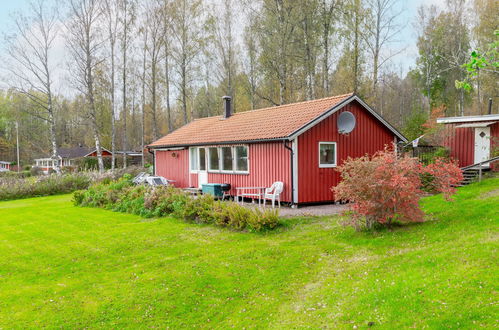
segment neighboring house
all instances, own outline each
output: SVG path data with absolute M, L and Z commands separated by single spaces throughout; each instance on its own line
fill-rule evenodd
M 342 164 L 347 157 L 359 157 L 368 154 L 372 154 L 395 142 L 402 141 L 407 142 L 406 138 L 357 96 L 352 93 L 338 96 L 232 114 L 231 109 L 230 98 L 226 97 L 224 115 L 197 119 L 147 146 L 154 155 L 154 173 L 174 181 L 177 187 L 199 187 L 204 183 L 231 183 L 231 194 L 236 195 L 236 187 L 269 186 L 276 181 L 284 181 L 284 190 L 280 200 L 294 204 L 307 203 L 330 202 L 335 200 L 331 188 L 339 183 L 340 179 L 335 167 Z
M 125 153 L 127 157 L 128 161 L 127 162 L 128 165 L 141 165 L 142 161 L 142 152 L 138 151 L 116 151 L 115 154 L 116 158 L 124 157 L 123 156 L 124 152 Z
M 475 164 L 488 159 L 492 158 L 492 151 L 499 146 L 499 114 L 493 114 L 489 115 L 453 117 L 438 118 L 436 123 L 445 124 L 446 128 L 444 145 L 450 149 L 450 156 L 458 161 L 460 167 L 464 167 Z
M 0 161 L 0 172 L 10 171 L 10 169 L 11 163 L 6 161 Z
M 96 157 L 97 153 L 96 148 L 90 148 L 79 146 L 78 147 L 68 148 L 59 148 L 57 151 L 58 155 L 58 159 L 52 159 L 51 157 L 35 159 L 35 166 L 41 168 L 45 173 L 57 166 L 63 167 L 72 166 L 76 165 L 76 161 L 83 158 L 88 157 Z M 111 157 L 112 153 L 108 150 L 102 147 L 102 153 L 103 157 Z

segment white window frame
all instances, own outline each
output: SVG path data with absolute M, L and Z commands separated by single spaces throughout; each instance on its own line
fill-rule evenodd
M 197 151 L 196 156 L 197 154 L 198 160 L 198 168 L 196 172 L 203 172 L 208 171 L 208 164 L 207 157 L 208 153 L 207 149 L 209 148 L 202 146 L 204 147 L 196 147 Z M 200 150 L 203 149 L 205 150 L 205 156 L 204 154 L 205 162 L 205 169 L 203 170 L 200 169 L 200 159 L 201 161 Z
M 219 159 L 219 163 L 220 173 L 231 174 L 235 172 L 235 156 L 234 158 L 235 147 L 231 146 L 220 146 L 218 147 Z M 232 157 L 232 170 L 225 170 L 223 167 L 223 148 L 230 148 Z
M 239 144 L 237 145 L 224 145 L 192 147 L 189 147 L 189 172 L 195 174 L 193 173 L 198 173 L 201 171 L 206 171 L 210 173 L 237 174 L 250 174 L 250 149 L 248 145 L 243 145 Z M 237 170 L 237 155 L 236 147 L 245 147 L 247 151 L 247 170 L 245 171 Z M 232 158 L 232 170 L 224 170 L 223 167 L 222 148 L 227 147 L 231 148 Z M 209 152 L 210 148 L 215 148 L 217 149 L 219 164 L 219 169 L 210 169 L 210 157 Z M 205 160 L 206 170 L 200 170 L 200 149 L 205 149 Z M 195 154 L 197 158 L 197 168 L 195 169 L 191 168 L 192 163 L 191 159 L 192 155 L 191 153 L 191 149 L 196 149 Z
M 318 160 L 319 168 L 332 168 L 337 167 L 337 157 L 338 151 L 337 146 L 337 142 L 329 141 L 320 141 L 318 144 Z M 321 149 L 321 145 L 334 145 L 334 164 L 321 164 L 321 153 L 320 155 Z
M 239 174 L 249 174 L 250 168 L 250 160 L 249 151 L 250 149 L 248 145 L 236 145 L 234 146 L 233 147 L 233 167 L 234 173 Z M 237 147 L 245 147 L 247 151 L 247 170 L 245 171 L 237 170 L 237 151 L 236 153 Z
M 221 152 L 220 147 L 216 146 L 210 146 L 206 148 L 208 152 L 208 158 L 207 156 L 208 161 L 207 168 L 208 172 L 216 173 L 220 173 L 221 171 L 221 158 L 220 156 Z M 212 169 L 211 166 L 211 158 L 210 149 L 211 149 L 214 148 L 217 150 L 218 160 L 218 169 Z
M 190 173 L 198 173 L 199 169 L 199 148 L 197 147 L 189 147 L 189 167 Z M 197 168 L 195 169 L 192 168 L 192 154 L 191 150 L 195 150 L 195 154 L 197 158 Z

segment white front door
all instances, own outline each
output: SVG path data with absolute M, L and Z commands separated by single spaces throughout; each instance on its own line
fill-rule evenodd
M 207 184 L 208 182 L 207 161 L 206 148 L 199 148 L 198 151 L 198 162 L 199 166 L 198 177 L 198 188 L 202 189 L 202 184 Z
M 475 137 L 474 160 L 474 164 L 485 160 L 490 159 L 490 143 L 491 145 L 490 127 L 475 127 Z M 489 164 L 487 163 L 482 166 L 488 166 Z

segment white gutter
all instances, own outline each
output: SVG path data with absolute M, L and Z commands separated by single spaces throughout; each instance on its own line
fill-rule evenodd
M 447 117 L 439 118 L 437 119 L 437 123 L 447 124 L 450 123 L 474 122 L 479 121 L 486 121 L 493 120 L 498 121 L 499 119 L 499 114 L 493 114 L 489 115 L 470 116 L 452 117 Z

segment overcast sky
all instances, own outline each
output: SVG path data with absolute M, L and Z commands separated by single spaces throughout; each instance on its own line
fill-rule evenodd
M 392 63 L 397 68 L 397 72 L 404 74 L 409 70 L 409 68 L 414 66 L 417 55 L 416 38 L 416 33 L 414 29 L 414 23 L 416 19 L 417 8 L 421 5 L 429 5 L 434 4 L 441 8 L 445 7 L 445 0 L 399 0 L 399 6 L 403 11 L 401 16 L 399 22 L 403 27 L 396 43 L 393 43 L 389 46 L 395 51 L 403 49 L 403 51 L 392 59 Z M 11 16 L 14 11 L 25 11 L 29 9 L 29 0 L 0 0 L 0 58 L 3 54 L 4 50 L 3 34 L 11 32 L 9 30 L 12 26 L 12 20 Z M 55 49 L 56 52 L 60 52 L 63 58 L 64 48 L 63 42 L 59 42 L 57 46 L 61 50 Z M 51 2 L 58 0 L 49 0 Z

